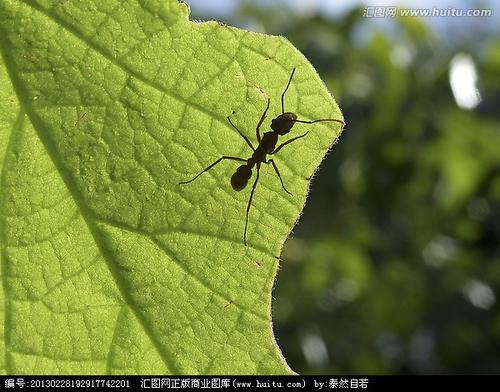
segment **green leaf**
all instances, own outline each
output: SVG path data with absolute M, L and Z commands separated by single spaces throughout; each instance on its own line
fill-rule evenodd
M 284 148 L 275 158 L 291 197 L 284 192 L 272 168 L 264 164 L 250 214 L 247 248 L 242 241 L 249 187 L 240 193 L 232 190 L 229 181 L 236 162 L 224 162 L 189 185 L 179 186 L 223 154 L 249 158 L 251 150 L 225 119 L 235 109 L 234 122 L 255 144 L 255 127 L 269 97 L 272 104 L 262 130 L 268 129 L 270 119 L 280 114 L 280 96 L 294 67 L 298 68 L 286 97 L 286 110 L 296 112 L 301 119 L 341 118 L 340 111 L 305 58 L 286 39 L 253 33 L 214 23 L 189 23 L 187 5 L 177 1 L 24 1 L 0 0 L 0 106 L 0 182 L 2 304 L 3 350 L 1 369 L 6 373 L 291 373 L 273 337 L 270 311 L 271 295 L 280 249 L 303 206 L 310 177 L 341 130 L 338 123 L 296 124 L 291 135 L 310 131 L 308 136 Z

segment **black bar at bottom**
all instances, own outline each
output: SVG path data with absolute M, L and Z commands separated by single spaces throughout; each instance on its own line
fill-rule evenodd
M 500 383 L 500 370 L 499 375 L 481 376 L 299 376 L 160 376 L 156 375 L 140 376 L 51 376 L 40 375 L 26 376 L 21 375 L 1 376 L 0 387 L 6 391 L 56 389 L 60 391 L 87 390 L 93 389 L 115 391 L 141 390 L 145 391 L 178 390 L 254 390 L 270 391 L 279 390 L 286 391 L 290 390 L 341 391 L 422 391 L 427 389 L 438 390 L 445 390 L 462 389 L 487 391 L 492 390 L 497 390 Z

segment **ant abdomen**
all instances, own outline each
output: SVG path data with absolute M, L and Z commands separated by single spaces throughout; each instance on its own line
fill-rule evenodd
M 248 182 L 252 175 L 252 171 L 249 166 L 245 165 L 242 165 L 237 168 L 235 172 L 232 176 L 231 179 L 231 183 L 232 187 L 235 191 L 239 191 L 245 188 Z

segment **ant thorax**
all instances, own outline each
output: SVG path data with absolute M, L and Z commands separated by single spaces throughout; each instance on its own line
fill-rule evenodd
M 268 132 L 264 133 L 262 138 L 261 143 L 257 148 L 257 150 L 262 149 L 265 153 L 266 154 L 271 154 L 274 150 L 276 146 L 278 140 L 278 136 L 279 135 L 274 132 Z
M 279 135 L 274 132 L 267 132 L 263 134 L 263 135 L 260 143 L 253 153 L 251 157 L 247 163 L 252 168 L 258 163 L 266 163 L 266 155 L 271 154 L 274 150 L 276 146 L 278 139 Z

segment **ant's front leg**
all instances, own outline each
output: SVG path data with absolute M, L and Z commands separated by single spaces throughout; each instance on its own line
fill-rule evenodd
M 270 99 L 268 99 L 267 104 L 267 106 L 262 115 L 256 128 L 256 134 L 259 144 L 261 143 L 260 126 L 261 126 L 265 118 L 270 105 Z
M 230 118 L 230 116 L 227 116 L 227 119 L 232 127 L 239 133 L 253 151 L 255 152 L 255 149 L 250 140 L 234 125 Z M 234 110 L 232 114 L 235 114 Z M 260 141 L 259 142 L 260 144 Z
M 274 169 L 280 180 L 282 186 L 286 193 L 287 192 L 289 195 L 293 196 L 293 194 L 292 193 L 288 191 L 284 185 L 282 178 L 277 166 L 274 161 L 275 160 L 271 159 L 264 163 L 268 164 L 271 163 Z

